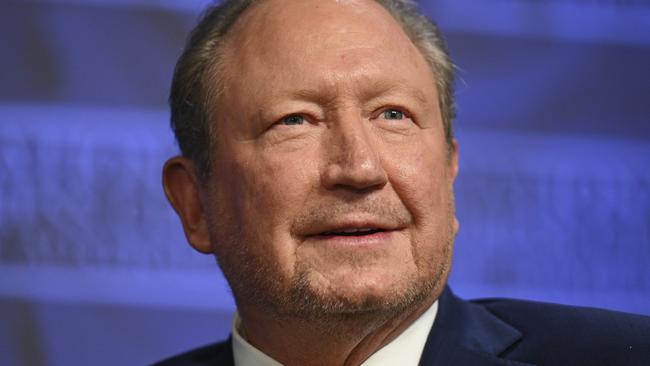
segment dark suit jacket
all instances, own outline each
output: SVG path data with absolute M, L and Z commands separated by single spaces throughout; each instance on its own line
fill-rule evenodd
M 584 308 L 524 301 L 497 299 L 488 299 L 469 302 L 459 299 L 447 287 L 440 298 L 438 313 L 432 330 L 429 335 L 419 365 L 487 366 L 562 365 L 583 365 L 587 366 L 610 365 L 650 366 L 650 317 L 589 308 Z M 157 366 L 181 366 L 234 365 L 231 344 L 229 340 L 201 348 L 158 363 Z

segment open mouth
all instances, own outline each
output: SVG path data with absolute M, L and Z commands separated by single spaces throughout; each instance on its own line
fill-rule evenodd
M 380 232 L 384 232 L 387 230 L 376 228 L 351 228 L 349 229 L 344 229 L 325 232 L 320 234 L 322 236 L 362 236 L 375 234 Z

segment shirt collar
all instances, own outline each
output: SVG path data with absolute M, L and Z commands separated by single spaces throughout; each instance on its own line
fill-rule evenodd
M 234 317 L 231 331 L 232 335 L 232 343 L 234 363 L 235 366 L 283 366 L 281 364 L 253 346 L 244 339 L 239 332 L 241 319 L 236 311 Z
M 417 366 L 421 357 L 428 335 L 434 323 L 438 309 L 438 301 L 436 301 L 414 322 L 397 337 L 383 347 L 368 358 L 361 366 L 379 366 L 392 365 Z M 232 343 L 234 360 L 236 366 L 281 366 L 281 364 L 259 350 L 246 341 L 241 335 L 238 330 L 240 326 L 240 320 L 239 315 L 235 312 L 232 328 Z

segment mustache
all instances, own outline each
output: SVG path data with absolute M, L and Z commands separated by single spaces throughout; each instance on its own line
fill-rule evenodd
M 411 214 L 405 206 L 400 202 L 396 200 L 389 200 L 378 198 L 368 198 L 361 200 L 356 199 L 347 201 L 337 200 L 329 202 L 322 202 L 314 203 L 304 207 L 296 217 L 291 227 L 291 232 L 296 233 L 300 233 L 313 232 L 313 229 L 321 226 L 325 223 L 338 223 L 342 220 L 351 220 L 357 218 L 364 220 L 375 221 L 391 227 L 402 227 L 411 223 L 413 219 Z

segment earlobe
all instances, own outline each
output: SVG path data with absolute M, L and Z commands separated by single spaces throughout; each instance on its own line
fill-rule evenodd
M 201 199 L 200 184 L 197 178 L 194 165 L 190 160 L 184 157 L 178 156 L 168 160 L 163 167 L 163 187 L 167 198 L 180 218 L 183 226 L 186 237 L 192 247 L 200 252 L 208 254 L 213 252 L 213 248 L 209 237 L 209 233 Z

